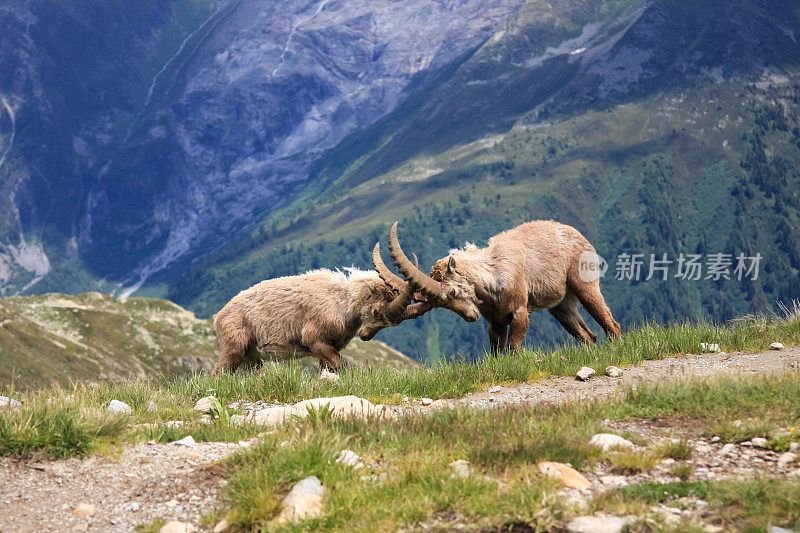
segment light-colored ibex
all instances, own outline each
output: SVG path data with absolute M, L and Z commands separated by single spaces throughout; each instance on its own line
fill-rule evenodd
M 373 255 L 377 272 L 348 269 L 347 273 L 322 269 L 311 271 L 301 275 L 289 276 L 263 281 L 239 293 L 216 315 L 215 322 L 220 357 L 214 368 L 214 375 L 223 370 L 235 370 L 247 359 L 255 360 L 259 352 L 266 352 L 277 358 L 293 358 L 311 355 L 319 359 L 323 367 L 338 370 L 340 363 L 340 352 L 357 333 L 364 340 L 370 340 L 383 328 L 396 325 L 406 319 L 415 318 L 431 308 L 427 303 L 411 304 L 412 292 L 409 284 L 389 271 L 380 258 L 377 243 Z
M 573 227 L 552 221 L 531 221 L 492 237 L 485 249 L 469 245 L 436 262 L 429 276 L 420 271 L 403 253 L 397 235 L 397 222 L 391 229 L 389 247 L 394 262 L 405 279 L 430 306 L 450 309 L 469 321 L 476 321 L 480 313 L 487 321 L 492 352 L 519 348 L 527 332 L 530 312 L 546 308 L 576 340 L 583 343 L 596 343 L 596 336 L 583 321 L 577 309 L 578 301 L 602 327 L 609 338 L 620 338 L 620 327 L 606 305 L 599 286 L 599 259 L 592 245 Z

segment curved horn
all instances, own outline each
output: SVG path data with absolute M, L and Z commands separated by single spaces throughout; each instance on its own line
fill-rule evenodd
M 380 252 L 380 243 L 378 242 L 375 246 L 372 253 L 372 261 L 376 271 L 379 275 L 381 279 L 393 289 L 402 293 L 407 287 L 407 282 L 389 270 L 383 261 Z
M 389 244 L 390 253 L 395 265 L 408 283 L 416 288 L 426 296 L 430 298 L 436 298 L 440 291 L 440 283 L 434 280 L 419 270 L 407 257 L 404 253 L 400 245 L 397 235 L 397 230 L 398 222 L 395 222 L 390 231 Z
M 409 283 L 405 289 L 386 306 L 386 317 L 393 322 L 398 322 L 404 320 L 407 312 L 407 308 L 411 303 L 414 290 Z

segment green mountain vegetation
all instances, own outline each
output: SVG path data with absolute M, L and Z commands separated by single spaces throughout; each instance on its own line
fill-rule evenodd
M 107 379 L 141 378 L 158 374 L 184 376 L 199 370 L 210 369 L 217 357 L 213 320 L 196 318 L 194 314 L 169 301 L 149 298 L 131 298 L 123 301 L 98 293 L 88 293 L 76 296 L 57 294 L 0 299 L 0 387 L 39 388 L 47 386 L 69 387 L 79 381 L 96 381 Z M 419 365 L 399 352 L 378 341 L 364 342 L 356 339 L 342 352 L 360 362 L 397 368 Z M 304 358 L 304 364 L 314 364 L 313 358 Z
M 503 30 L 467 59 L 454 65 L 373 126 L 352 135 L 316 162 L 311 183 L 290 205 L 269 215 L 250 235 L 201 261 L 168 284 L 168 297 L 205 316 L 217 311 L 235 292 L 261 279 L 323 266 L 368 266 L 371 247 L 378 239 L 385 244 L 390 223 L 399 219 L 403 244 L 427 265 L 468 240 L 482 246 L 495 233 L 531 219 L 554 219 L 577 227 L 611 264 L 601 286 L 616 319 L 626 326 L 648 320 L 667 322 L 682 317 L 727 319 L 800 298 L 800 173 L 800 81 L 796 77 L 800 54 L 793 29 L 800 26 L 798 6 L 773 2 L 732 2 L 724 5 L 661 1 L 645 5 L 634 2 L 550 3 L 529 1 Z M 467 324 L 444 310 L 435 310 L 418 320 L 383 332 L 378 337 L 414 357 L 434 361 L 442 354 L 481 354 L 488 342 L 483 326 Z M 701 254 L 704 262 L 715 253 L 732 254 L 731 278 L 690 280 L 676 278 L 677 263 L 671 264 L 666 281 L 658 275 L 646 282 L 651 254 L 677 261 L 680 254 Z M 544 312 L 534 315 L 528 342 L 559 344 L 568 337 Z M 641 280 L 615 280 L 616 258 L 624 254 L 644 254 Z M 739 280 L 733 273 L 737 254 L 762 257 L 758 274 Z

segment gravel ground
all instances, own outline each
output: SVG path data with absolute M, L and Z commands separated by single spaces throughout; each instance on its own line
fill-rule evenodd
M 104 531 L 130 531 L 138 524 L 151 524 L 155 519 L 178 520 L 197 525 L 199 516 L 219 506 L 219 494 L 225 471 L 218 462 L 240 448 L 239 444 L 219 443 L 199 443 L 191 447 L 168 444 L 124 445 L 119 455 L 97 454 L 86 459 L 34 462 L 7 458 L 0 461 L 0 532 L 76 531 Z M 644 382 L 686 379 L 732 373 L 740 375 L 794 372 L 800 370 L 800 347 L 759 353 L 745 353 L 690 355 L 646 362 L 636 367 L 624 367 L 621 378 L 598 376 L 585 383 L 570 377 L 557 377 L 513 387 L 494 387 L 458 400 L 438 401 L 429 406 L 414 403 L 397 407 L 398 413 L 423 411 L 446 405 L 467 405 L 486 408 L 511 404 L 549 404 L 610 397 L 629 386 Z M 721 455 L 722 444 L 696 440 L 688 440 L 695 450 L 690 463 L 696 470 L 690 479 L 718 479 L 731 476 L 751 477 L 757 474 L 800 475 L 798 464 L 778 466 L 778 454 L 772 451 L 738 445 L 729 454 Z M 594 485 L 577 497 L 583 500 L 592 493 L 616 486 L 645 481 L 677 481 L 668 462 L 647 473 L 630 476 L 616 475 L 603 465 L 586 474 Z M 629 432 L 648 439 L 680 436 L 681 428 L 664 424 L 627 421 L 607 423 L 610 432 Z M 96 513 L 88 517 L 76 517 L 72 513 L 79 504 L 95 505 Z
M 197 523 L 199 516 L 219 505 L 219 487 L 224 477 L 224 468 L 216 463 L 238 449 L 240 445 L 225 443 L 199 443 L 192 447 L 169 444 L 144 444 L 125 446 L 118 458 L 96 453 L 90 458 L 35 462 L 5 459 L 0 464 L 0 531 L 6 532 L 31 532 L 84 530 L 82 525 L 88 525 L 90 531 L 130 531 L 138 524 L 149 524 L 160 518 Z M 73 510 L 80 504 L 95 505 L 96 513 L 89 517 L 73 517 Z

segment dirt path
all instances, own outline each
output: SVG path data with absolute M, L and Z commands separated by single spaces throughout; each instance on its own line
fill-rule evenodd
M 605 368 L 596 368 L 598 375 L 587 382 L 581 382 L 572 377 L 552 377 L 538 382 L 509 387 L 495 386 L 485 391 L 469 395 L 461 399 L 441 403 L 456 405 L 468 405 L 478 407 L 513 404 L 546 404 L 607 398 L 639 383 L 692 379 L 728 374 L 743 375 L 784 373 L 800 371 L 800 347 L 756 353 L 737 352 L 733 353 L 714 353 L 667 358 L 660 360 L 648 360 L 637 366 L 621 367 L 623 374 L 620 378 L 612 378 L 602 375 Z
M 143 444 L 126 446 L 118 457 L 100 453 L 86 459 L 36 462 L 0 459 L 0 532 L 69 531 L 85 531 L 84 525 L 91 531 L 130 531 L 136 524 L 149 524 L 158 519 L 185 521 L 197 525 L 199 517 L 219 505 L 220 484 L 224 482 L 224 472 L 217 462 L 239 449 L 240 445 L 224 443 L 199 443 L 190 447 L 168 444 Z M 647 361 L 637 367 L 624 367 L 621 378 L 596 377 L 587 382 L 580 382 L 571 377 L 558 377 L 512 387 L 494 387 L 458 400 L 439 401 L 432 405 L 467 405 L 487 408 L 511 404 L 558 403 L 610 397 L 631 385 L 646 382 L 700 378 L 729 373 L 741 375 L 795 372 L 800 370 L 800 347 L 759 353 L 704 354 Z M 766 450 L 739 448 L 737 452 L 726 457 L 719 454 L 722 444 L 690 440 L 691 445 L 698 450 L 696 476 L 711 479 L 737 472 L 743 475 L 765 470 L 777 474 L 790 474 L 789 469 L 777 467 L 777 454 Z M 587 474 L 598 488 L 648 480 L 668 481 L 674 478 L 666 465 L 652 472 L 624 479 L 600 468 Z M 636 422 L 621 422 L 609 429 L 635 433 L 647 438 L 676 436 L 676 428 L 636 427 Z M 72 510 L 81 503 L 95 505 L 97 514 L 83 518 L 73 517 Z M 431 409 L 416 405 L 397 407 L 398 413 Z

